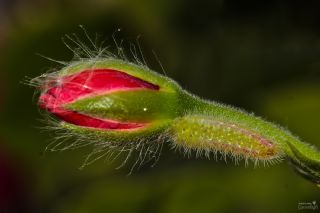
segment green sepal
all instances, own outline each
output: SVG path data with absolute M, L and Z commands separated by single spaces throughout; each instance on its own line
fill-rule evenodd
M 160 120 L 169 119 L 177 117 L 179 113 L 178 100 L 177 93 L 163 91 L 149 90 L 143 89 L 141 90 L 133 90 L 112 92 L 107 94 L 85 98 L 66 105 L 66 108 L 99 118 L 112 119 L 128 122 L 150 122 Z

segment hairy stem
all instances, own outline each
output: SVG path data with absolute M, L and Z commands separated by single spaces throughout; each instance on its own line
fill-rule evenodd
M 288 158 L 298 173 L 318 184 L 320 183 L 320 152 L 315 148 L 303 142 L 286 130 L 277 125 L 273 124 L 253 115 L 238 109 L 228 106 L 203 100 L 186 92 L 181 94 L 181 102 L 185 107 L 184 114 L 174 121 L 171 129 L 175 143 L 179 146 L 189 149 L 219 152 L 225 154 L 229 154 L 237 158 L 251 159 L 255 161 L 260 160 L 270 162 L 284 158 Z

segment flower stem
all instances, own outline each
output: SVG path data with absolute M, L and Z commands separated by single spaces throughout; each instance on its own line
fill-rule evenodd
M 320 183 L 320 152 L 315 148 L 301 141 L 288 131 L 281 127 L 241 110 L 214 102 L 203 100 L 184 91 L 181 94 L 181 104 L 184 105 L 185 112 L 174 121 L 171 129 L 176 146 L 181 146 L 187 149 L 191 149 L 210 152 L 218 152 L 224 154 L 229 154 L 236 159 L 250 159 L 256 162 L 260 160 L 268 163 L 283 158 L 287 158 L 292 164 L 297 172 L 308 179 L 318 184 Z

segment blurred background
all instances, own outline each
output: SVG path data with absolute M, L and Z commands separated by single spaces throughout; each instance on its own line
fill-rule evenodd
M 103 0 L 80 1 L 76 0 L 0 0 L 0 197 L 0 212 L 56 212 L 60 213 L 87 212 L 184 212 L 297 212 L 299 203 L 316 201 L 320 209 L 320 189 L 295 174 L 286 162 L 270 167 L 245 167 L 243 162 L 237 167 L 229 158 L 228 162 L 203 159 L 188 158 L 166 146 L 158 163 L 152 168 L 148 164 L 128 176 L 131 161 L 121 169 L 114 169 L 121 163 L 121 159 L 112 163 L 101 160 L 83 169 L 79 169 L 93 147 L 61 152 L 43 152 L 54 137 L 53 133 L 42 130 L 41 118 L 34 96 L 34 89 L 22 83 L 29 77 L 36 77 L 58 65 L 37 55 L 41 54 L 57 60 L 67 61 L 72 59 L 72 52 L 68 50 L 60 39 L 67 34 L 76 33 L 84 39 L 84 33 L 78 26 L 83 24 L 93 38 L 97 32 L 111 51 L 115 50 L 112 35 L 125 43 L 136 42 L 138 36 L 146 61 L 150 67 L 161 72 L 161 67 L 152 51 L 157 54 L 168 76 L 172 77 L 188 90 L 203 97 L 240 107 L 286 127 L 304 140 L 320 147 L 319 121 L 320 113 L 320 1 L 277 0 L 261 1 L 214 0 L 210 1 L 176 0 L 149 1 Z

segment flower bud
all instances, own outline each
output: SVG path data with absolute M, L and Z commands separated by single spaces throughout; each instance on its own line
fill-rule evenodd
M 59 123 L 61 128 L 75 132 L 82 136 L 100 140 L 95 144 L 102 144 L 102 151 L 104 147 L 111 148 L 117 146 L 129 150 L 139 150 L 139 159 L 143 160 L 147 154 L 154 157 L 163 138 L 170 140 L 173 147 L 181 147 L 186 152 L 194 150 L 198 153 L 204 152 L 208 157 L 211 152 L 231 156 L 237 163 L 239 159 L 253 160 L 256 164 L 260 161 L 267 163 L 277 162 L 284 158 L 288 158 L 298 173 L 315 183 L 320 184 L 320 154 L 319 150 L 302 142 L 288 131 L 274 124 L 241 110 L 214 102 L 206 101 L 185 91 L 174 81 L 150 70 L 144 66 L 140 66 L 120 60 L 108 58 L 99 60 L 88 59 L 73 63 L 60 71 L 53 74 L 47 75 L 41 86 L 41 94 L 39 98 L 39 105 L 63 122 Z M 148 143 L 152 140 L 159 143 Z M 144 143 L 148 144 L 146 149 Z M 154 144 L 156 148 L 152 150 Z
M 43 86 L 39 101 L 41 108 L 45 109 L 63 122 L 64 127 L 69 128 L 73 130 L 86 131 L 103 136 L 113 140 L 118 139 L 120 135 L 126 137 L 131 135 L 137 137 L 141 132 L 144 137 L 147 132 L 153 133 L 162 129 L 176 117 L 178 113 L 178 103 L 177 99 L 179 87 L 172 81 L 151 71 L 123 61 L 109 59 L 96 62 L 94 64 L 85 62 L 74 64 L 57 73 L 53 76 L 47 77 Z

